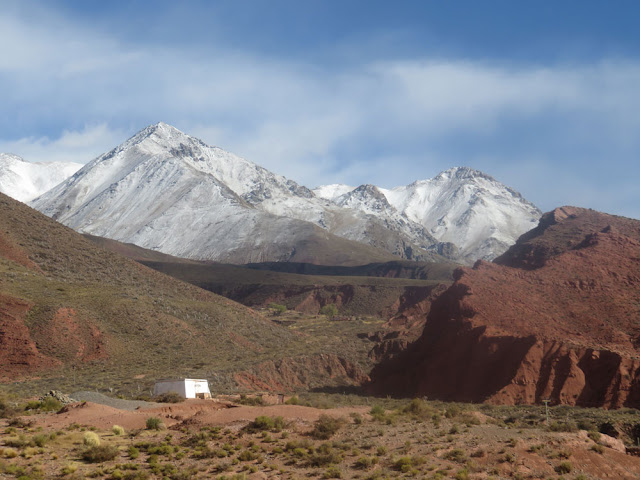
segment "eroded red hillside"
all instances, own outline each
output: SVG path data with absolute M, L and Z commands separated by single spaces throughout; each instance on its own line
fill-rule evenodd
M 377 367 L 372 374 L 374 392 L 388 394 L 421 395 L 449 400 L 501 403 L 536 403 L 547 397 L 558 403 L 609 407 L 640 406 L 640 222 L 573 207 L 565 207 L 546 214 L 535 232 L 526 235 L 508 252 L 498 260 L 503 265 L 480 262 L 473 267 L 458 270 L 454 284 L 434 302 L 421 338 L 402 355 Z

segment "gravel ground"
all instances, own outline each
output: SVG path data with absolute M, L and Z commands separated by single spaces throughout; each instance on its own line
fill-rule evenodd
M 69 395 L 74 399 L 80 401 L 86 401 L 108 406 L 123 410 L 132 410 L 148 408 L 157 406 L 159 404 L 152 402 L 119 399 L 107 396 L 98 392 L 84 391 L 80 391 Z

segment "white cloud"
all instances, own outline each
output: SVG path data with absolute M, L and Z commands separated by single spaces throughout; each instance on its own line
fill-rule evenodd
M 82 131 L 69 131 L 65 130 L 59 138 L 39 137 L 26 137 L 11 141 L 0 140 L 0 151 L 19 155 L 27 161 L 38 162 L 49 162 L 56 161 L 82 163 L 86 163 L 101 154 L 111 149 L 123 141 L 126 134 L 119 130 L 112 130 L 105 124 L 91 126 L 86 126 Z

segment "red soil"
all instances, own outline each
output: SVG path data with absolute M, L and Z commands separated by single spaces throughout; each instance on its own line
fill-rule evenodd
M 268 406 L 264 407 L 236 406 L 211 400 L 186 400 L 185 402 L 129 411 L 89 402 L 70 404 L 57 415 L 46 414 L 28 417 L 29 420 L 35 420 L 37 426 L 41 426 L 47 429 L 59 429 L 74 424 L 95 427 L 99 429 L 108 429 L 117 424 L 127 429 L 144 429 L 148 417 L 159 417 L 168 428 L 185 422 L 191 425 L 227 425 L 234 424 L 243 425 L 259 416 L 280 416 L 289 421 L 310 423 L 318 419 L 326 410 L 293 405 Z M 371 407 L 346 407 L 331 410 L 332 415 L 346 417 L 354 411 L 364 415 Z
M 240 372 L 235 374 L 234 378 L 238 385 L 247 389 L 272 392 L 278 392 L 302 390 L 315 386 L 314 384 L 320 378 L 325 385 L 333 381 L 337 384 L 361 385 L 370 379 L 365 372 L 357 366 L 344 359 L 332 354 L 320 354 L 322 355 L 286 358 L 275 361 L 271 360 L 264 362 L 254 367 L 249 371 Z
M 536 235 L 527 235 L 498 261 L 518 268 L 479 262 L 473 268 L 457 270 L 455 283 L 433 303 L 422 337 L 400 358 L 375 368 L 372 388 L 376 392 L 426 396 L 450 400 L 502 403 L 536 403 L 547 397 L 558 403 L 611 407 L 640 406 L 640 272 L 640 222 L 573 208 L 562 208 L 544 216 Z
M 22 300 L 6 295 L 0 294 L 0 364 L 2 368 L 0 372 L 0 381 L 13 379 L 17 375 L 22 375 L 53 367 L 60 365 L 60 362 L 44 355 L 38 350 L 28 328 L 25 324 L 24 320 L 32 305 Z

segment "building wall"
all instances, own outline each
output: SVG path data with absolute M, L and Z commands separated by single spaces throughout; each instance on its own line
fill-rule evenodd
M 175 392 L 182 396 L 186 398 L 194 398 L 192 397 L 188 397 L 184 381 L 173 381 L 169 382 L 159 382 L 155 384 L 154 389 L 154 395 L 159 395 L 164 393 Z
M 173 392 L 177 393 L 185 398 L 196 398 L 196 394 L 200 393 L 204 393 L 210 396 L 210 392 L 207 380 L 193 379 L 184 379 L 186 380 L 164 381 L 155 383 L 154 391 L 154 395 L 158 395 L 164 393 Z

